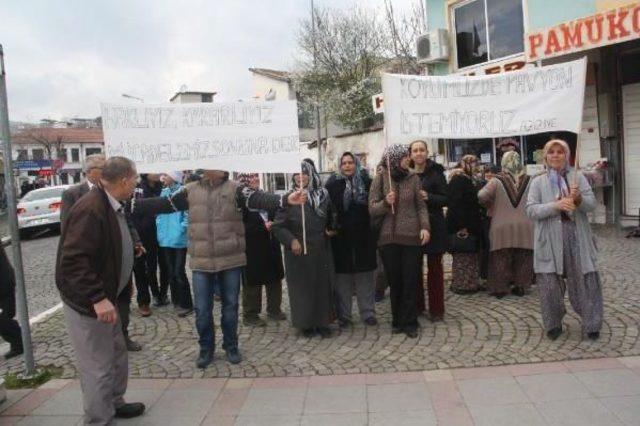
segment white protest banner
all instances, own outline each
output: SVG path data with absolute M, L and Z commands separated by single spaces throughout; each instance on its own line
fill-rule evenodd
M 241 172 L 300 172 L 299 138 L 296 101 L 251 102 L 229 103 L 149 104 L 124 105 L 101 104 L 106 156 L 122 156 L 132 159 L 136 164 L 139 172 L 143 173 L 198 169 L 216 169 Z
M 384 74 L 382 81 L 384 100 L 385 124 L 389 143 L 407 143 L 418 138 L 448 138 L 453 139 L 502 137 L 556 131 L 581 132 L 586 73 L 586 57 L 572 62 L 494 75 L 465 77 L 461 76 L 421 76 Z

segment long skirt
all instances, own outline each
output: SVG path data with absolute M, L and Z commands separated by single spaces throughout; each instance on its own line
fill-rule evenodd
M 584 331 L 588 333 L 600 331 L 603 320 L 603 299 L 599 272 L 582 273 L 576 227 L 575 223 L 567 220 L 563 225 L 563 250 L 564 278 L 558 274 L 548 273 L 542 273 L 536 274 L 536 282 L 539 288 L 542 317 L 546 331 L 561 327 L 562 320 L 566 312 L 564 298 L 564 294 L 568 288 L 570 302 L 574 310 L 581 318 Z
M 478 253 L 454 253 L 452 256 L 452 279 L 451 290 L 455 292 L 471 292 L 479 290 L 479 270 Z
M 442 261 L 443 254 L 427 254 L 427 265 L 428 269 L 427 276 L 427 290 L 429 315 L 431 319 L 441 319 L 444 315 L 445 308 L 444 303 L 444 273 Z M 418 265 L 419 271 L 417 308 L 419 313 L 426 311 L 423 267 L 424 257 L 421 257 Z
M 490 255 L 489 268 L 489 276 L 487 284 L 487 288 L 490 293 L 497 294 L 504 294 L 509 292 L 511 285 L 524 290 L 528 290 L 532 283 L 534 275 L 533 268 L 533 251 L 528 249 L 511 248 L 492 251 Z

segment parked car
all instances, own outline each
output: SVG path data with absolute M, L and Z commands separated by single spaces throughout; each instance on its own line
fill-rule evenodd
M 60 224 L 60 213 L 62 193 L 70 186 L 68 184 L 59 186 L 47 187 L 30 191 L 20 200 L 17 206 L 18 223 L 20 230 L 24 231 L 39 230 L 45 228 L 59 228 Z

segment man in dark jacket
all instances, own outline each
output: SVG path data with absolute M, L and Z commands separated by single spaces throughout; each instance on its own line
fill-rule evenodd
M 100 181 L 106 160 L 105 154 L 94 154 L 87 156 L 85 161 L 84 172 L 86 178 L 85 182 L 70 187 L 62 193 L 62 203 L 60 213 L 61 227 L 65 226 L 69 212 L 75 203 L 83 196 L 96 186 L 100 186 Z M 129 294 L 129 298 L 123 297 L 119 300 L 118 309 L 128 351 L 138 351 L 142 350 L 142 346 L 138 343 L 130 339 L 128 331 L 130 312 L 130 301 L 132 289 L 129 285 L 125 291 Z M 136 257 L 141 256 L 144 252 L 140 239 L 136 230 L 130 221 L 129 226 L 136 248 Z
M 118 300 L 122 297 L 128 297 L 125 290 L 129 284 L 134 261 L 134 244 L 121 204 L 130 198 L 136 185 L 137 174 L 134 162 L 122 157 L 112 157 L 106 163 L 102 172 L 101 186 L 89 192 L 77 202 L 69 212 L 67 220 L 74 225 L 64 227 L 60 239 L 56 269 L 56 281 L 63 303 L 68 332 L 75 351 L 83 393 L 85 424 L 113 424 L 114 417 L 123 418 L 137 417 L 144 412 L 145 406 L 141 403 L 125 403 L 123 397 L 126 391 L 128 371 L 128 356 L 117 308 Z
M 3 246 L 0 246 L 0 336 L 10 344 L 10 351 L 3 356 L 7 359 L 20 355 L 24 352 L 21 335 L 21 329 L 14 317 L 16 312 L 15 289 L 15 277 L 13 268 L 9 261 Z

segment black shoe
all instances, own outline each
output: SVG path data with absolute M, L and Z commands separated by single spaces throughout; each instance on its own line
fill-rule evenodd
M 283 312 L 279 312 L 279 313 L 272 314 L 268 314 L 268 318 L 272 320 L 278 321 L 282 321 L 287 320 L 287 316 Z
M 239 348 L 233 348 L 225 350 L 227 360 L 232 364 L 238 364 L 242 361 L 242 357 L 238 349 Z
M 364 320 L 364 323 L 368 326 L 374 326 L 378 325 L 378 322 L 376 318 L 374 317 L 369 317 Z
M 243 318 L 243 325 L 245 326 L 258 327 L 266 327 L 267 323 L 259 317 L 257 316 L 252 316 L 248 317 Z
M 193 312 L 193 308 L 176 308 L 177 316 L 183 318 L 189 315 Z
M 554 341 L 560 336 L 562 332 L 562 328 L 561 327 L 557 327 L 552 329 L 547 332 L 547 336 L 550 340 Z
M 328 327 L 318 327 L 317 332 L 318 330 L 318 332 L 322 338 L 328 338 L 332 337 L 333 333 L 331 329 Z
M 497 292 L 499 293 L 491 293 L 490 295 L 495 297 L 495 298 L 499 299 L 499 300 L 504 298 L 507 294 L 508 293 Z
M 477 293 L 480 290 L 476 289 L 458 289 L 451 287 L 450 290 L 454 293 L 460 295 L 469 295 Z
M 405 333 L 407 337 L 412 338 L 416 338 L 418 337 L 418 333 L 417 329 L 413 329 L 412 327 L 412 329 L 408 329 L 404 330 L 404 334 Z
M 131 338 L 126 337 L 126 343 L 127 351 L 133 352 L 137 352 L 142 350 L 142 345 L 130 339 Z
M 144 404 L 139 402 L 133 403 L 126 403 L 119 407 L 115 408 L 115 418 L 123 418 L 125 419 L 130 418 L 134 418 L 140 416 L 144 413 L 145 409 L 146 408 Z
M 204 369 L 213 361 L 213 350 L 205 349 L 201 349 L 200 352 L 199 356 L 196 361 L 196 364 L 197 368 Z
M 338 324 L 341 329 L 346 328 L 348 328 L 352 326 L 352 324 L 351 320 L 345 319 L 339 319 L 338 322 Z
M 525 296 L 525 290 L 521 287 L 514 287 L 511 291 L 512 294 L 516 296 L 521 297 Z
M 168 305 L 170 303 L 166 295 L 162 297 L 154 297 L 154 306 L 159 307 Z
M 594 332 L 589 332 L 587 335 L 590 340 L 595 340 L 599 339 L 600 335 L 600 332 L 598 331 Z
M 392 325 L 392 334 L 399 334 L 403 332 L 403 330 L 402 329 L 398 327 L 393 327 Z
M 4 359 L 7 360 L 18 356 L 23 354 L 24 350 L 22 346 L 11 346 L 9 351 L 4 355 Z
M 313 328 L 310 328 L 306 329 L 302 329 L 301 332 L 302 336 L 308 338 L 313 338 L 311 337 L 315 336 L 316 332 Z

